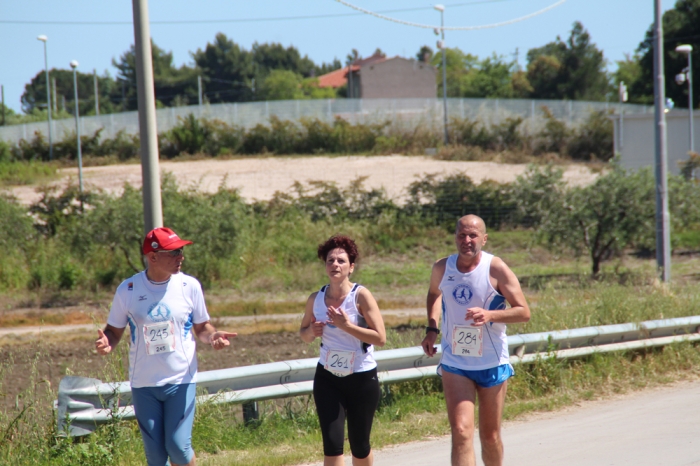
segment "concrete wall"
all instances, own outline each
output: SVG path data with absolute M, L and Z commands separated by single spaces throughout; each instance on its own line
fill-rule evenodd
M 623 115 L 621 126 L 619 114 L 614 116 L 615 128 L 615 151 L 620 154 L 620 159 L 623 166 L 629 169 L 636 169 L 655 166 L 655 128 L 654 113 L 650 114 Z M 687 110 L 673 110 L 666 114 L 668 166 L 668 173 L 677 175 L 681 172 L 679 162 L 687 161 L 690 147 L 689 138 L 689 115 Z M 693 115 L 694 125 L 695 151 L 700 153 L 700 111 L 695 110 Z
M 360 97 L 364 99 L 371 98 L 437 98 L 436 71 L 431 65 L 413 60 L 397 57 L 381 62 L 362 66 L 359 72 Z

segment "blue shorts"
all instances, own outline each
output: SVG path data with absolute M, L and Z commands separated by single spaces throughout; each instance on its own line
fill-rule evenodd
M 169 456 L 172 463 L 181 464 L 187 464 L 192 460 L 194 453 L 191 444 L 191 435 L 194 418 L 195 406 L 196 383 L 188 384 L 168 384 L 164 386 L 152 387 L 132 388 L 132 396 L 135 415 L 142 435 L 146 457 L 149 466 L 166 466 Z
M 471 380 L 477 385 L 481 387 L 488 388 L 501 384 L 514 375 L 514 368 L 508 363 L 493 368 L 481 370 L 467 370 L 456 368 L 442 364 L 441 363 L 438 369 L 438 374 L 440 369 L 450 373 L 466 377 Z

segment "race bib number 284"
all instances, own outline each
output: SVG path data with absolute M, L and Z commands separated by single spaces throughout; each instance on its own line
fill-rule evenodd
M 465 357 L 481 357 L 482 355 L 483 344 L 482 335 L 482 328 L 478 327 L 454 325 L 452 331 L 452 354 L 455 355 Z

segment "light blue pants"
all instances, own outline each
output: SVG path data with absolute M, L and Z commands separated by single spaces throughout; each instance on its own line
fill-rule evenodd
M 190 384 L 170 384 L 158 387 L 150 387 L 132 388 L 132 395 L 135 414 L 142 435 L 146 457 L 149 466 L 163 466 L 168 464 L 168 456 L 173 463 L 181 465 L 189 463 L 195 455 L 191 445 L 191 435 L 194 418 L 195 406 L 196 384 Z

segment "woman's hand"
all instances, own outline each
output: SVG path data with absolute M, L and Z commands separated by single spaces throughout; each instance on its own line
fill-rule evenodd
M 315 337 L 322 337 L 323 335 L 323 330 L 326 324 L 325 322 L 317 322 L 315 318 L 316 317 L 312 317 L 311 329 L 314 336 Z
M 340 307 L 336 308 L 329 305 L 327 314 L 328 318 L 327 323 L 331 324 L 343 330 L 346 330 L 350 324 L 349 317 Z

